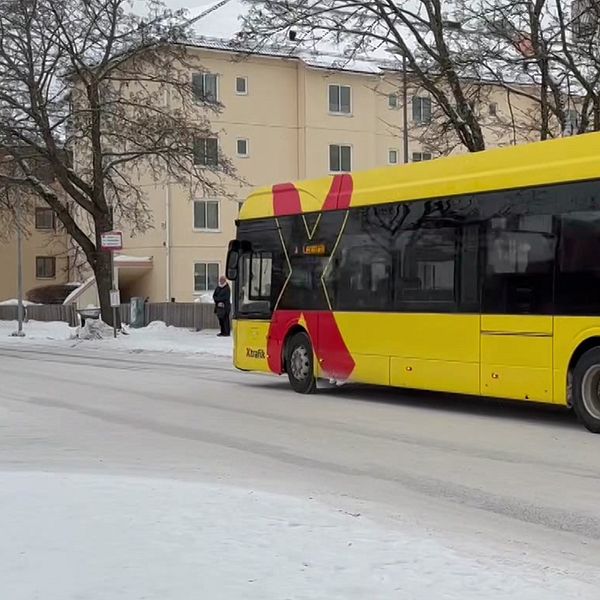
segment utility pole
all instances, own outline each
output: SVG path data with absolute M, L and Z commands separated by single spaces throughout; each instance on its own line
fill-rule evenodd
M 111 279 L 111 303 L 112 307 L 113 327 L 113 334 L 114 338 L 117 338 L 117 308 L 113 300 L 113 295 L 115 295 L 117 291 L 115 279 L 114 251 L 115 250 L 111 250 L 110 253 L 111 261 L 110 259 Z M 111 229 L 114 230 L 114 209 L 111 203 L 110 210 Z
M 22 239 L 21 211 L 22 207 L 22 201 L 19 195 L 15 207 L 15 218 L 17 233 L 17 311 L 18 327 L 17 331 L 12 334 L 15 337 L 24 337 L 25 335 L 23 328 L 24 315 L 23 294 L 23 262 Z
M 404 163 L 408 163 L 409 142 L 408 137 L 408 109 L 407 104 L 408 100 L 407 81 L 407 66 L 406 53 L 402 52 L 402 73 L 403 79 L 402 83 L 403 109 L 403 149 Z

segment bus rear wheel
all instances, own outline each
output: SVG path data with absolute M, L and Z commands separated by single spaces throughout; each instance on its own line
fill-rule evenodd
M 308 336 L 305 332 L 300 332 L 293 335 L 289 340 L 286 346 L 286 368 L 291 387 L 298 393 L 308 394 L 316 392 L 316 380 L 314 374 L 314 362 L 312 345 Z
M 594 348 L 584 353 L 577 363 L 573 372 L 573 406 L 578 417 L 588 430 L 594 433 L 600 433 L 600 348 Z

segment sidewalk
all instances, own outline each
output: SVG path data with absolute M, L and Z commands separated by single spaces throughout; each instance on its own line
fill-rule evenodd
M 142 352 L 147 351 L 188 354 L 202 354 L 225 358 L 232 358 L 232 338 L 217 337 L 217 331 L 207 330 L 197 332 L 182 328 L 170 327 L 161 322 L 150 323 L 147 327 L 138 329 L 127 328 L 127 334 L 120 334 L 115 340 L 111 335 L 99 340 L 83 340 L 77 338 L 77 328 L 72 328 L 63 322 L 48 322 L 30 321 L 24 324 L 25 338 L 11 337 L 11 333 L 17 330 L 17 323 L 13 321 L 0 321 L 0 344 L 5 346 L 13 344 L 23 346 L 30 345 L 69 348 L 80 346 L 86 348 L 110 349 L 112 351 Z

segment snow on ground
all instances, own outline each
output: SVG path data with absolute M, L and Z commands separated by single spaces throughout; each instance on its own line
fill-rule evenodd
M 232 357 L 232 338 L 216 337 L 216 331 L 210 330 L 197 331 L 168 326 L 161 322 L 150 323 L 147 327 L 138 329 L 127 328 L 127 335 L 119 335 L 116 341 L 111 335 L 100 340 L 84 340 L 76 339 L 77 329 L 69 327 L 67 323 L 30 321 L 24 324 L 25 338 L 14 338 L 9 336 L 17 329 L 16 321 L 0 321 L 0 340 L 22 344 L 31 342 L 64 346 L 83 345 L 87 348 L 106 348 L 136 352 L 150 351 L 192 354 L 206 354 L 221 357 Z
M 357 514 L 346 513 L 313 501 L 209 484 L 118 476 L 4 472 L 0 474 L 0 597 L 12 600 L 74 600 L 82 597 L 88 600 L 188 600 L 195 597 L 216 600 L 324 599 L 489 600 L 549 600 L 571 598 L 595 599 L 595 590 L 561 573 L 532 567 L 524 560 L 492 564 L 484 555 L 466 556 L 427 534 L 387 529 Z

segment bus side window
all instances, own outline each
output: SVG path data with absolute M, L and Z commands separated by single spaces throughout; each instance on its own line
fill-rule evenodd
M 553 268 L 556 238 L 553 234 L 552 215 L 532 215 L 496 218 L 491 219 L 488 223 L 486 238 L 486 268 L 484 278 L 482 312 L 490 314 L 551 314 L 553 310 Z
M 396 273 L 395 290 L 396 302 L 400 308 L 404 307 L 409 310 L 425 310 L 432 305 L 446 304 L 450 308 L 456 304 L 456 274 L 455 267 L 457 256 L 457 229 L 452 227 L 432 227 L 401 231 L 396 242 Z
M 382 247 L 365 245 L 359 246 L 353 246 L 341 249 L 341 259 L 335 266 L 336 272 L 335 294 L 338 310 L 384 310 L 388 308 L 391 273 L 391 253 Z
M 600 314 L 600 212 L 591 212 L 575 212 L 564 215 L 561 219 L 561 238 L 558 256 L 558 276 L 556 298 L 557 310 L 558 314 L 581 314 L 596 315 Z

